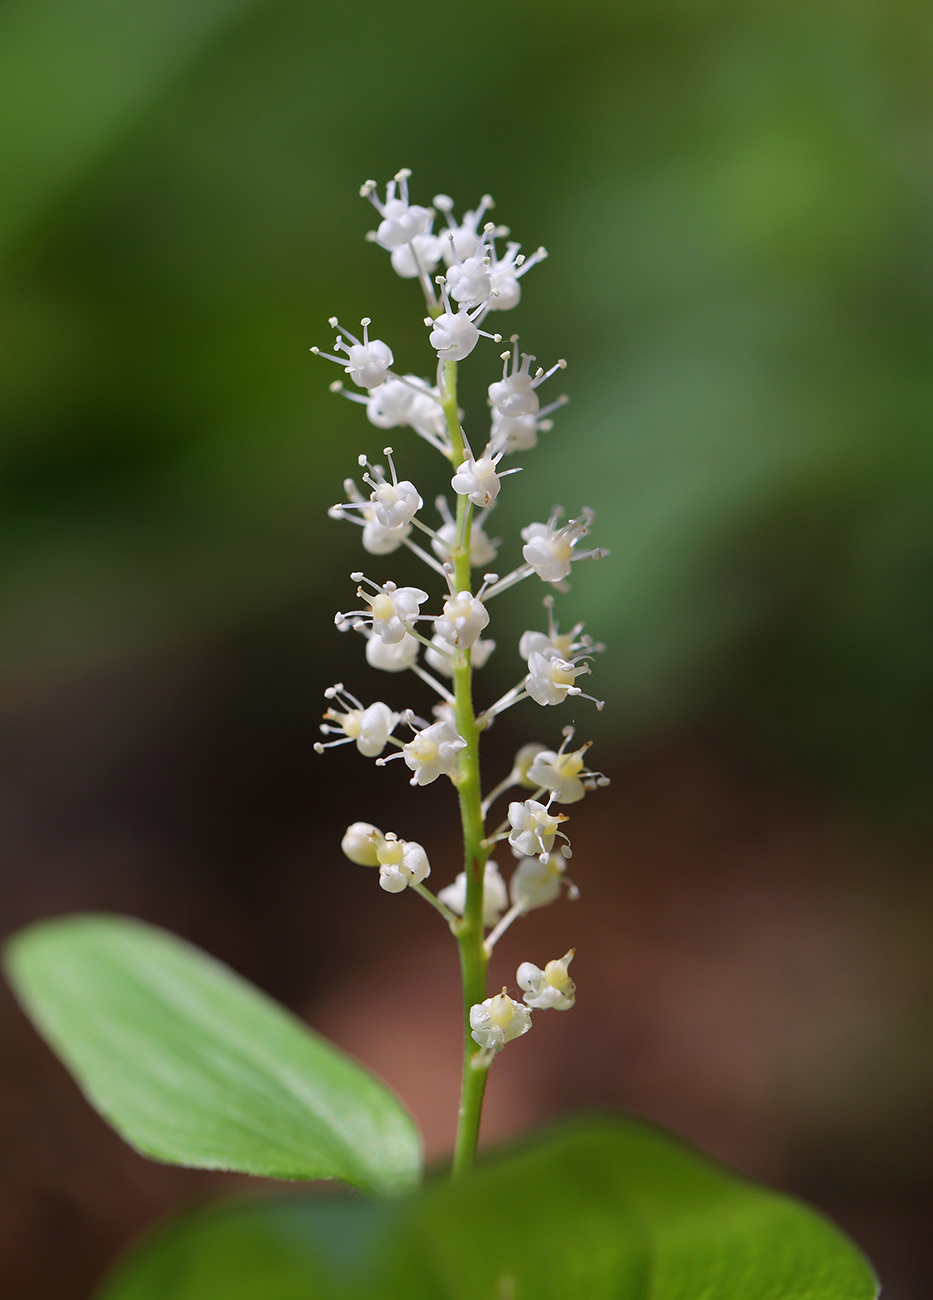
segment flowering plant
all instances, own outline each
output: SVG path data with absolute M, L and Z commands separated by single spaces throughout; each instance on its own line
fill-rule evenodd
M 417 676 L 435 697 L 431 717 L 421 717 L 406 702 L 362 701 L 341 682 L 329 687 L 318 753 L 348 743 L 381 768 L 400 758 L 415 788 L 450 780 L 458 797 L 463 869 L 434 894 L 426 883 L 433 871 L 422 844 L 360 820 L 348 826 L 340 847 L 351 863 L 375 869 L 386 893 L 414 892 L 436 909 L 458 943 L 463 987 L 464 1070 L 450 1185 L 421 1188 L 421 1143 L 409 1112 L 380 1082 L 213 959 L 167 934 L 126 918 L 79 916 L 38 924 L 11 941 L 6 965 L 24 1006 L 103 1115 L 143 1154 L 176 1163 L 295 1179 L 337 1178 L 393 1203 L 375 1216 L 360 1199 L 343 1204 L 311 1198 L 209 1209 L 164 1230 L 134 1255 L 100 1293 L 107 1300 L 289 1300 L 292 1296 L 524 1297 L 624 1295 L 634 1300 L 733 1299 L 868 1300 L 877 1293 L 870 1270 L 852 1246 L 810 1210 L 742 1182 L 644 1124 L 617 1118 L 568 1124 L 473 1170 L 486 1077 L 501 1050 L 531 1030 L 535 1015 L 574 1007 L 573 949 L 540 965 L 522 959 L 513 986 L 489 993 L 486 968 L 496 943 L 525 914 L 578 892 L 565 871 L 572 854 L 563 810 L 607 782 L 565 725 L 557 749 L 537 740 L 521 746 L 506 779 L 482 792 L 480 739 L 499 714 L 526 700 L 543 711 L 580 699 L 603 705 L 580 686 L 601 648 L 576 624 L 562 633 L 553 609 L 574 564 L 606 554 L 581 544 L 595 522 L 589 508 L 564 524 L 559 509 L 521 529 L 521 560 L 503 576 L 489 570 L 502 546 L 486 529 L 514 454 L 532 451 L 565 396 L 541 406 L 539 390 L 566 362 L 539 369 L 511 334 L 489 388 L 489 436 L 471 443 L 457 396 L 458 365 L 505 338 L 488 327 L 521 301 L 524 275 L 547 256 L 542 247 L 526 258 L 506 228 L 488 221 L 489 195 L 458 220 L 449 197 L 413 204 L 403 170 L 380 193 L 374 181 L 361 188 L 380 216 L 372 240 L 389 253 L 395 272 L 421 285 L 433 375 L 396 373 L 392 348 L 362 320 L 360 337 L 330 318 L 337 335 L 332 352 L 312 351 L 341 367 L 357 391 L 344 392 L 379 430 L 409 428 L 443 457 L 455 503 L 440 495 L 433 524 L 419 491 L 384 447 L 385 466 L 360 456 L 362 488 L 350 478 L 330 515 L 360 525 L 363 551 L 376 562 L 407 549 L 425 565 L 436 593 L 355 570 L 357 608 L 336 614 L 337 629 L 364 637 L 366 662 L 378 672 Z M 476 709 L 473 677 L 491 656 L 494 601 L 522 580 L 544 583 L 545 627 L 527 630 L 518 644 L 526 671 L 500 698 Z M 338 1245 L 342 1231 L 352 1241 L 352 1264 Z
M 397 711 L 381 700 L 365 706 L 339 682 L 324 693 L 337 704 L 326 711 L 320 751 L 350 742 L 380 767 L 400 757 L 418 787 L 446 776 L 457 789 L 463 838 L 463 871 L 435 895 L 424 883 L 432 870 L 422 845 L 358 821 L 347 830 L 342 849 L 350 861 L 379 869 L 379 885 L 393 894 L 409 888 L 438 909 L 459 943 L 463 982 L 465 1047 L 461 1103 L 453 1169 L 458 1177 L 472 1166 L 486 1076 L 497 1053 L 531 1028 L 533 1010 L 572 1008 L 575 988 L 567 970 L 574 950 L 543 968 L 524 961 L 516 974 L 521 1001 L 504 989 L 489 997 L 486 966 L 497 942 L 517 918 L 575 888 L 564 874 L 571 851 L 559 805 L 575 802 L 608 779 L 584 766 L 587 745 L 571 750 L 574 729 L 566 726 L 556 751 L 536 741 L 522 747 L 507 779 L 482 794 L 479 740 L 498 715 L 526 698 L 545 708 L 586 696 L 578 683 L 599 649 L 579 624 L 562 636 L 553 617 L 553 588 L 565 592 L 572 563 L 605 554 L 579 545 L 594 521 L 589 508 L 562 526 L 560 509 L 521 530 L 521 562 L 504 576 L 483 570 L 496 562 L 501 544 L 486 531 L 504 480 L 521 467 L 502 465 L 517 452 L 530 453 L 566 396 L 542 406 L 538 390 L 566 364 L 561 358 L 545 371 L 512 334 L 502 357 L 501 375 L 488 384 L 490 425 L 479 456 L 470 444 L 457 398 L 458 366 L 504 338 L 484 327 L 520 303 L 523 276 L 547 255 L 542 246 L 526 259 L 506 228 L 484 219 L 493 205 L 489 196 L 457 220 L 452 199 L 437 195 L 431 208 L 410 202 L 407 170 L 389 182 L 383 200 L 374 181 L 361 188 L 381 217 L 371 239 L 388 252 L 397 274 L 420 282 L 433 357 L 431 378 L 396 373 L 391 345 L 370 335 L 371 319 L 363 318 L 360 338 L 331 318 L 337 336 L 332 353 L 311 350 L 340 366 L 359 391 L 332 388 L 364 406 L 368 420 L 380 430 L 409 428 L 445 458 L 455 508 L 444 494 L 436 498 L 437 525 L 427 522 L 422 495 L 410 479 L 400 479 L 392 447 L 383 448 L 388 468 L 359 457 L 368 497 L 351 478 L 344 483 L 346 500 L 330 509 L 332 517 L 361 525 L 363 550 L 379 560 L 408 548 L 443 586 L 432 613 L 428 591 L 352 573 L 360 608 L 336 614 L 336 627 L 364 635 L 368 664 L 385 672 L 415 673 L 435 694 L 434 722 L 418 716 L 410 707 Z M 527 672 L 505 695 L 478 711 L 474 703 L 473 674 L 486 663 L 496 643 L 487 637 L 493 600 L 527 578 L 546 585 L 547 631 L 528 630 L 519 645 Z M 504 843 L 516 861 L 508 887 L 490 854 Z M 505 819 L 489 818 L 502 797 L 513 789 L 525 796 L 509 803 Z M 433 229 L 440 212 L 447 228 Z

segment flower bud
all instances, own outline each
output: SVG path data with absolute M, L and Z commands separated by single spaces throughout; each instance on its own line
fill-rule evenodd
M 378 866 L 377 845 L 382 839 L 382 834 L 375 826 L 358 820 L 349 826 L 341 841 L 341 848 L 346 857 L 352 862 L 361 866 L 374 867 Z

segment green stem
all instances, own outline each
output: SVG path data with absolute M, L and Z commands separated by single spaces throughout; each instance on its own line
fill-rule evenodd
M 479 732 L 472 700 L 472 671 L 469 650 L 454 671 L 454 708 L 458 733 L 467 743 L 461 755 L 458 789 L 464 844 L 464 867 L 467 885 L 465 910 L 457 932 L 460 954 L 464 1007 L 464 1058 L 460 1109 L 451 1177 L 460 1179 L 470 1172 L 476 1147 L 488 1067 L 473 1064 L 482 1051 L 470 1036 L 469 1013 L 472 1006 L 486 999 L 488 958 L 483 941 L 483 879 L 489 851 L 485 844 L 479 764 Z M 457 543 L 450 554 L 454 567 L 454 584 L 458 591 L 471 591 L 470 544 L 472 505 L 465 496 L 457 496 Z M 464 458 L 464 446 L 457 410 L 457 363 L 444 362 L 444 409 L 452 450 L 451 462 L 456 470 Z
M 448 908 L 429 890 L 424 885 L 411 880 L 408 887 L 420 896 L 439 912 L 450 927 L 459 927 L 459 918 Z

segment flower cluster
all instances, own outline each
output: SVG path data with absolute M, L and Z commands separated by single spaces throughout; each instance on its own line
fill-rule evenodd
M 607 552 L 584 545 L 595 519 L 588 507 L 566 522 L 560 507 L 517 530 L 512 543 L 517 562 L 507 573 L 489 572 L 506 543 L 490 537 L 487 521 L 514 466 L 503 468 L 504 458 L 532 450 L 567 399 L 563 394 L 541 406 L 541 390 L 567 363 L 560 358 L 544 369 L 512 333 L 488 388 L 489 432 L 469 440 L 457 402 L 457 364 L 504 337 L 488 324 L 520 303 L 524 275 L 548 255 L 541 246 L 526 257 L 507 229 L 487 219 L 494 205 L 488 194 L 457 219 L 453 199 L 437 194 L 430 205 L 411 202 L 408 170 L 401 170 L 383 191 L 370 180 L 361 189 L 380 219 L 368 238 L 387 252 L 397 275 L 420 283 L 433 365 L 428 376 L 396 370 L 392 344 L 370 335 L 371 318 L 363 318 L 358 336 L 332 317 L 333 349 L 311 351 L 341 368 L 357 392 L 336 381 L 331 388 L 364 407 L 368 421 L 380 431 L 409 428 L 444 457 L 450 492 L 433 498 L 434 517 L 391 446 L 383 448 L 384 465 L 360 455 L 361 483 L 349 477 L 331 517 L 361 525 L 363 550 L 377 560 L 409 550 L 442 587 L 437 595 L 385 573 L 354 572 L 357 606 L 335 615 L 336 628 L 365 637 L 365 659 L 377 671 L 417 675 L 435 695 L 433 719 L 420 717 L 412 708 L 359 700 L 340 683 L 324 692 L 329 702 L 317 752 L 351 742 L 380 768 L 400 758 L 419 788 L 446 776 L 458 790 L 466 839 L 465 869 L 434 895 L 423 885 L 431 870 L 423 846 L 360 821 L 348 827 L 341 847 L 351 862 L 379 869 L 379 885 L 388 892 L 417 891 L 442 914 L 461 944 L 478 944 L 482 971 L 497 942 L 518 917 L 577 891 L 564 872 L 572 853 L 563 809 L 608 781 L 585 764 L 589 743 L 573 748 L 573 727 L 564 727 L 558 749 L 536 741 L 521 747 L 508 776 L 483 797 L 479 791 L 478 737 L 500 713 L 524 700 L 548 709 L 575 697 L 603 706 L 580 686 L 601 649 L 578 623 L 562 634 L 554 618 L 554 592 L 566 592 L 573 563 L 599 559 Z M 568 973 L 574 950 L 541 968 L 525 960 L 516 971 L 521 1001 L 503 992 L 468 1002 L 468 1031 L 478 1048 L 472 1066 L 482 1069 L 505 1044 L 529 1030 L 533 1010 L 569 1010 L 576 994 Z M 509 691 L 478 712 L 473 706 L 473 671 L 484 666 L 497 644 L 487 636 L 493 600 L 525 579 L 544 583 L 547 627 L 525 631 L 517 648 L 524 670 Z M 515 860 L 508 883 L 489 854 L 501 843 Z M 508 792 L 516 791 L 499 825 L 487 825 L 492 807 Z

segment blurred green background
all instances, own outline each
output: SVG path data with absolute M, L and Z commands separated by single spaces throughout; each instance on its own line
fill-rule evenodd
M 930 13 L 912 3 L 624 4 L 453 6 L 109 0 L 6 0 L 0 11 L 0 150 L 3 272 L 4 666 L 14 681 L 70 672 L 215 628 L 337 584 L 318 550 L 322 512 L 358 450 L 377 450 L 379 435 L 331 395 L 307 347 L 329 341 L 326 317 L 372 315 L 407 367 L 428 366 L 413 287 L 395 282 L 380 252 L 361 242 L 373 214 L 357 197 L 359 180 L 411 165 L 420 198 L 446 189 L 464 208 L 489 188 L 518 239 L 552 249 L 513 321 L 543 360 L 566 353 L 571 406 L 512 495 L 533 515 L 543 499 L 595 505 L 614 562 L 580 578 L 580 599 L 613 649 L 612 681 L 604 687 L 630 728 L 654 727 L 713 699 L 761 739 L 891 798 L 925 789 L 930 776 L 931 367 Z M 353 546 L 330 531 L 325 554 Z
M 550 249 L 507 322 L 545 365 L 564 355 L 570 368 L 548 386 L 572 399 L 504 492 L 493 532 L 509 537 L 556 502 L 597 510 L 595 538 L 613 557 L 579 569 L 559 611 L 610 645 L 593 681 L 608 708 L 591 722 L 604 767 L 662 754 L 645 800 L 661 808 L 695 788 L 695 766 L 662 758 L 679 744 L 709 746 L 737 785 L 753 772 L 799 807 L 841 810 L 854 843 L 880 845 L 855 867 L 867 915 L 881 915 L 892 950 L 902 943 L 891 899 L 911 899 L 915 954 L 933 907 L 922 866 L 933 761 L 933 441 L 931 437 L 933 18 L 916 0 L 694 0 L 379 5 L 278 0 L 0 0 L 0 415 L 3 710 L 10 824 L 8 925 L 69 906 L 105 905 L 152 913 L 222 948 L 283 995 L 300 996 L 299 953 L 278 967 L 241 936 L 263 906 L 243 880 L 259 858 L 276 861 L 282 797 L 298 844 L 325 783 L 371 779 L 351 764 L 286 771 L 312 743 L 322 687 L 349 672 L 331 619 L 359 562 L 358 533 L 324 516 L 360 451 L 377 456 L 385 437 L 326 388 L 338 372 L 307 352 L 332 341 L 326 318 L 371 316 L 403 370 L 430 370 L 415 285 L 395 279 L 385 254 L 362 239 L 374 220 L 357 187 L 408 165 L 416 201 L 447 191 L 462 212 L 488 190 L 517 240 Z M 501 649 L 487 672 L 505 689 L 521 666 L 509 643 L 541 612 L 529 583 L 497 616 Z M 492 344 L 463 368 L 467 429 L 484 430 L 483 391 L 495 368 Z M 444 484 L 433 452 L 401 432 L 393 442 L 428 501 Z M 915 980 L 898 1062 L 910 1055 L 933 999 L 929 972 Z M 214 864 L 218 839 L 252 846 L 252 864 Z M 116 824 L 135 848 L 95 877 Z M 216 889 L 215 911 L 184 894 L 187 869 Z M 99 812 L 86 857 L 66 849 L 94 808 Z M 913 1125 L 933 1069 L 927 1060 L 908 1111 Z M 154 794 L 169 767 L 185 773 L 162 803 Z M 268 794 L 265 812 L 242 813 L 245 790 Z M 243 763 L 222 793 L 232 735 Z M 839 846 L 836 896 L 852 892 Z M 166 890 L 146 863 L 171 859 Z M 886 871 L 890 895 L 871 892 Z

